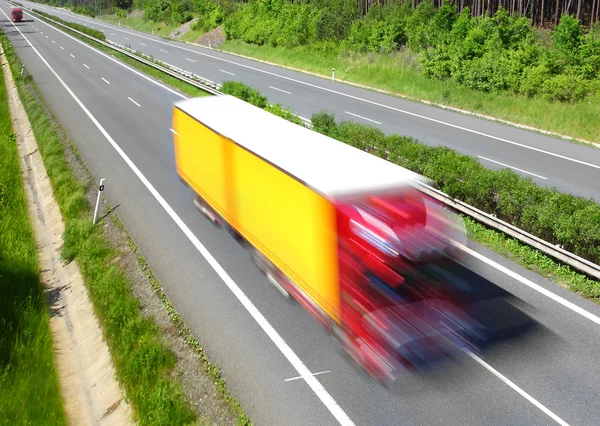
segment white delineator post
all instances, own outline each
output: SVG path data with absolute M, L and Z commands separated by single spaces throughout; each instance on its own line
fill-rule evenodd
M 99 205 L 101 194 L 102 193 L 104 189 L 104 184 L 102 183 L 106 180 L 105 179 L 101 179 L 100 182 L 98 189 L 98 191 L 96 203 L 94 214 L 93 223 L 95 225 L 97 218 L 97 216 Z
M 335 81 L 334 67 L 333 69 L 332 67 L 332 80 Z

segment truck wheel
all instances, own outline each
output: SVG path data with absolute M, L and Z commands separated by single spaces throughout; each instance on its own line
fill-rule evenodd
M 289 293 L 281 284 L 278 279 L 279 275 L 279 269 L 274 265 L 260 252 L 256 249 L 253 249 L 253 258 L 255 262 L 259 268 L 266 276 L 269 282 L 287 299 L 291 299 L 291 295 Z

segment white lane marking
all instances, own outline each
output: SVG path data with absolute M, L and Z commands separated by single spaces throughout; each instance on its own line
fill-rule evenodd
M 129 38 L 125 37 L 123 38 L 126 40 L 131 40 Z
M 220 70 L 221 72 L 234 76 L 235 76 L 235 74 L 231 72 L 221 69 Z
M 346 426 L 354 426 L 353 422 L 328 392 L 312 374 L 302 361 L 235 282 L 166 201 L 104 128 L 31 43 L 17 28 L 21 35 L 89 118 L 135 174 L 180 229 L 219 276 L 248 312 L 290 363 L 306 381 L 316 395 L 341 425 Z M 8 18 L 5 12 L 0 10 Z
M 52 43 L 55 43 L 54 39 L 53 41 L 52 39 Z
M 144 46 L 148 46 L 147 45 L 141 42 L 139 44 Z
M 290 95 L 293 93 L 271 86 L 268 87 L 270 88 Z
M 115 33 L 111 33 L 111 35 L 116 36 L 116 34 Z
M 133 103 L 139 107 L 140 107 L 140 104 L 138 103 L 130 97 L 127 98 Z
M 45 37 L 48 39 L 48 38 L 47 34 Z
M 168 53 L 168 51 L 161 49 L 159 49 L 160 51 L 164 53 Z
M 122 32 L 169 46 L 228 63 L 283 79 L 301 84 L 331 93 L 346 97 L 415 117 L 447 126 L 478 135 L 538 152 L 598 169 L 600 170 L 600 165 L 590 163 L 537 148 L 467 128 L 404 110 L 352 95 L 293 78 L 284 76 L 273 72 L 254 67 L 216 56 L 177 45 L 130 32 L 122 29 L 115 29 Z M 113 27 L 103 24 L 99 24 L 108 28 Z
M 195 63 L 196 63 L 196 61 L 192 59 L 186 57 L 185 60 Z
M 75 58 L 75 56 L 74 55 L 70 53 L 69 55 L 73 58 Z
M 345 113 L 362 119 L 368 121 L 378 124 L 382 124 L 382 123 L 365 117 L 351 112 L 345 111 Z
M 39 21 L 48 27 L 53 30 L 58 32 L 87 48 L 102 56 L 120 66 L 128 70 L 142 78 L 154 84 L 179 97 L 186 99 L 187 97 L 165 85 L 153 79 L 131 67 L 126 65 L 114 58 L 98 50 L 86 43 L 47 23 L 43 21 Z M 30 14 L 26 12 L 25 13 L 33 18 L 35 17 Z M 85 66 L 89 69 L 89 67 Z
M 179 135 L 175 130 L 171 128 L 170 131 L 174 134 L 178 136 Z
M 465 352 L 473 359 L 493 374 L 518 393 L 556 422 L 562 426 L 569 426 L 569 424 L 567 423 L 531 396 L 507 378 L 484 361 L 476 355 L 469 351 L 470 350 L 465 349 Z
M 505 164 L 488 158 L 482 156 L 478 156 L 478 158 L 484 159 L 484 160 L 498 164 L 527 174 L 546 180 L 547 180 L 547 178 L 540 175 L 535 174 L 516 167 Z
M 85 63 L 82 65 L 88 69 L 90 69 L 89 65 L 88 67 Z
M 103 77 L 100 78 L 105 82 L 110 85 L 111 83 Z
M 64 50 L 64 48 L 65 47 L 59 46 L 61 50 Z
M 43 34 L 43 32 L 40 32 L 40 34 Z M 37 28 L 36 27 L 36 29 L 37 29 Z
M 599 325 L 600 325 L 600 317 L 593 314 L 571 302 L 561 297 L 511 270 L 484 256 L 468 247 L 465 246 L 457 242 L 453 242 L 458 248 L 509 276 L 536 291 L 555 301 L 576 313 L 586 318 Z
M 301 376 L 296 376 L 298 377 L 294 377 L 286 379 L 285 380 L 286 382 L 295 380 L 304 378 Z M 322 374 L 330 373 L 330 371 L 321 371 L 323 372 L 312 373 L 313 377 L 314 376 Z

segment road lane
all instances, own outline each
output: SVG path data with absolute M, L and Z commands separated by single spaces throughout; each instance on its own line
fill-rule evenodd
M 201 221 L 189 202 L 189 194 L 179 186 L 172 168 L 172 155 L 164 155 L 170 148 L 170 106 L 173 99 L 165 99 L 164 90 L 147 82 L 136 89 L 133 75 L 127 77 L 122 68 L 98 55 L 98 59 L 86 58 L 92 70 L 98 70 L 110 81 L 123 80 L 127 93 L 115 92 L 115 97 L 105 96 L 104 86 L 93 86 L 81 77 L 81 71 L 74 71 L 58 58 L 52 63 L 67 80 L 77 85 L 77 93 L 92 105 L 99 98 L 102 102 L 94 112 L 158 189 L 227 270 L 235 281 L 244 286 L 244 291 L 300 356 L 312 372 L 331 370 L 318 378 L 357 424 L 392 424 L 400 413 L 407 424 L 423 423 L 438 424 L 456 423 L 467 424 L 547 424 L 548 420 L 538 410 L 485 371 L 471 368 L 464 374 L 440 389 L 424 384 L 417 384 L 399 399 L 384 392 L 369 380 L 357 375 L 352 366 L 344 362 L 326 335 L 306 313 L 296 305 L 290 306 L 279 298 L 248 261 L 248 254 L 222 233 Z M 221 348 L 213 350 L 229 381 L 245 407 L 255 407 L 255 417 L 268 425 L 284 419 L 287 425 L 307 420 L 296 413 L 305 409 L 320 420 L 319 424 L 326 424 L 327 413 L 319 412 L 319 401 L 313 401 L 304 384 L 298 381 L 286 382 L 294 373 L 277 374 L 277 368 L 270 370 L 270 364 L 278 365 L 278 356 L 270 356 L 269 344 L 255 334 L 237 334 L 242 329 L 245 333 L 244 315 L 230 307 L 235 305 L 209 269 L 197 269 L 198 260 L 190 248 L 146 194 L 123 169 L 122 163 L 100 138 L 93 143 L 88 140 L 93 131 L 83 125 L 87 121 L 76 116 L 63 98 L 64 103 L 50 104 L 61 113 L 61 121 L 75 130 L 77 144 L 83 143 L 82 154 L 97 176 L 125 176 L 112 186 L 106 186 L 112 205 L 120 205 L 118 210 L 127 228 L 144 253 L 178 309 L 198 337 L 209 342 L 205 346 Z M 528 356 L 520 354 L 527 345 L 523 343 L 508 349 L 506 359 L 493 365 L 563 417 L 576 414 L 590 420 L 596 414 L 592 403 L 589 408 L 560 403 L 548 404 L 546 388 L 557 389 L 558 378 L 575 388 L 579 382 L 592 388 L 596 382 L 583 374 L 594 358 L 582 350 L 574 351 L 568 366 L 583 366 L 566 374 L 555 374 L 563 366 L 552 364 L 535 365 Z M 559 315 L 544 315 L 545 323 L 561 335 L 572 336 L 571 328 L 562 323 L 581 322 L 551 304 L 545 310 Z M 536 305 L 545 305 L 545 300 L 475 262 L 473 267 L 487 272 L 494 281 L 517 292 L 524 292 L 523 298 Z M 142 100 L 145 93 L 149 103 L 168 112 L 163 116 L 133 108 L 118 97 L 127 95 Z M 510 373 L 516 362 L 535 373 L 525 383 Z M 268 358 L 270 362 L 260 372 L 265 376 L 253 375 L 252 353 Z M 40 36 L 40 49 L 46 57 L 53 57 L 58 49 Z M 43 85 L 51 98 L 61 98 L 55 82 Z M 71 40 L 70 49 L 78 58 L 86 48 Z M 585 343 L 598 340 L 593 328 L 580 337 Z M 30 58 L 27 69 L 35 70 L 35 58 L 23 48 L 18 53 Z M 540 370 L 551 370 L 553 381 L 540 380 Z M 35 80 L 47 78 L 40 66 Z M 198 283 L 201 277 L 213 277 L 214 282 Z M 102 60 L 112 65 L 116 70 L 103 69 Z M 233 346 L 247 356 L 231 354 Z M 541 384 L 544 392 L 536 393 Z M 200 303 L 209 296 L 210 302 Z

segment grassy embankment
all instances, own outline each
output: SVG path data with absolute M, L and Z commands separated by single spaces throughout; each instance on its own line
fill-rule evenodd
M 511 122 L 594 142 L 600 142 L 600 123 L 597 119 L 600 114 L 600 102 L 586 102 L 567 104 L 552 102 L 542 99 L 510 94 L 497 94 L 482 92 L 467 88 L 452 80 L 436 80 L 427 78 L 420 73 L 416 67 L 416 57 L 408 50 L 394 55 L 374 54 L 353 54 L 349 56 L 341 56 L 317 53 L 306 47 L 287 48 L 255 45 L 245 43 L 239 40 L 229 40 L 218 48 L 222 50 L 247 56 L 331 77 L 331 69 L 335 68 L 335 79 L 345 80 L 421 100 L 445 105 Z
M 38 424 L 43 420 L 45 424 L 60 425 L 66 423 L 58 378 L 54 363 L 53 345 L 49 325 L 49 314 L 43 288 L 40 282 L 37 252 L 33 229 L 30 221 L 20 168 L 20 160 L 15 136 L 12 130 L 2 68 L 0 70 L 0 424 Z
M 156 425 L 187 424 L 198 420 L 185 396 L 173 370 L 175 362 L 174 356 L 163 341 L 157 326 L 149 319 L 142 315 L 139 301 L 133 296 L 129 279 L 114 263 L 118 255 L 103 235 L 102 227 L 93 227 L 91 223 L 92 209 L 86 198 L 86 185 L 76 179 L 66 160 L 63 144 L 53 123 L 40 101 L 41 97 L 31 78 L 26 76 L 16 80 L 18 90 L 28 115 L 65 222 L 65 229 L 63 255 L 66 261 L 77 260 L 85 278 L 96 313 L 99 318 L 117 370 L 117 374 L 136 413 L 139 423 Z M 0 38 L 15 77 L 20 69 L 19 59 L 7 38 L 2 34 Z M 236 403 L 241 424 L 247 422 Z
M 168 24 L 163 22 L 156 22 L 149 20 L 145 20 L 142 18 L 129 15 L 124 18 L 120 17 L 115 14 L 110 15 L 103 15 L 96 17 L 100 20 L 116 25 L 120 24 L 121 26 L 144 32 L 150 33 L 154 30 L 154 34 L 164 37 L 168 37 L 179 25 Z M 177 39 L 184 41 L 195 42 L 203 33 L 199 31 L 195 31 L 190 29 L 190 30 Z

